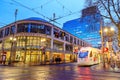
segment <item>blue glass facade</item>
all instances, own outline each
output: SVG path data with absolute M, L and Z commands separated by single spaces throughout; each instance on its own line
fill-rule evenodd
M 100 25 L 100 14 L 98 13 L 93 13 L 95 14 L 87 15 L 85 16 L 80 18 L 68 21 L 65 23 L 64 22 L 63 29 L 64 30 L 65 30 L 78 37 L 90 43 L 90 45 L 91 43 L 93 47 L 99 47 L 99 45 L 100 47 L 99 42 L 101 42 L 100 33 L 99 35 Z

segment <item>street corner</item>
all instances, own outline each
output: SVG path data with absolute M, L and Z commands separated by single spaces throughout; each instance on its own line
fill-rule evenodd
M 99 65 L 95 65 L 91 66 L 91 70 L 101 72 L 109 72 L 120 73 L 120 68 L 117 67 L 117 66 L 114 68 L 110 67 L 110 65 L 106 65 L 100 64 Z

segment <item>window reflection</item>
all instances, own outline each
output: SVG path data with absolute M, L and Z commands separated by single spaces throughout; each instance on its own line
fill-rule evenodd
M 26 23 L 21 23 L 23 24 L 18 24 L 17 30 L 18 34 L 20 32 L 26 32 L 39 33 L 50 35 L 51 35 L 51 27 L 45 25 L 32 23 L 31 24 L 29 23 L 30 24 Z

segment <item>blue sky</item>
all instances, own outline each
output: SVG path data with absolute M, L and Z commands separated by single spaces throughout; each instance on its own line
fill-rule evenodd
M 49 19 L 52 19 L 53 17 L 54 12 L 56 18 L 64 16 L 69 14 L 73 14 L 68 16 L 67 16 L 57 20 L 55 21 L 59 23 L 60 24 L 53 23 L 56 25 L 61 28 L 62 28 L 64 22 L 77 18 L 79 18 L 81 15 L 81 11 L 84 7 L 84 1 L 86 0 L 0 0 L 0 27 L 2 27 L 15 21 L 15 10 L 18 9 L 17 16 L 17 20 L 19 20 L 31 17 L 39 17 L 49 21 Z M 41 14 L 45 16 L 46 17 L 41 16 Z M 75 12 L 77 13 L 74 13 Z

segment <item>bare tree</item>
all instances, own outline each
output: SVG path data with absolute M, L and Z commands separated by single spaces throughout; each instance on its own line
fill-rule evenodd
M 101 14 L 101 17 L 102 15 L 105 20 L 107 19 L 107 21 L 111 21 L 118 29 L 118 40 L 120 44 L 120 0 L 94 0 L 93 3 L 94 5 L 98 6 L 98 8 Z

